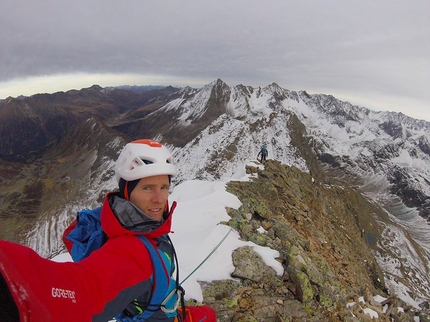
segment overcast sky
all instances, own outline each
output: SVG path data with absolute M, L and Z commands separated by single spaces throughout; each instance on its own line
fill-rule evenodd
M 430 121 L 430 0 L 299 0 L 264 0 L 171 1 L 139 0 L 116 1 L 108 0 L 75 1 L 53 0 L 0 0 L 0 98 L 82 88 L 97 84 L 103 87 L 118 85 L 167 85 L 200 87 L 218 78 L 233 86 L 240 84 L 263 87 L 275 82 L 282 87 L 291 90 L 305 90 L 311 94 L 324 93 L 370 109 L 395 111 Z

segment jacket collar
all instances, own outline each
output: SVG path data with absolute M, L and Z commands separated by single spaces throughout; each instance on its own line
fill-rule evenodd
M 171 223 L 173 211 L 176 206 L 176 202 L 173 203 L 171 209 L 164 214 L 165 219 L 161 224 L 153 220 L 130 202 L 123 199 L 118 196 L 118 193 L 113 192 L 106 195 L 101 212 L 101 219 L 103 231 L 107 234 L 109 238 L 116 237 L 123 235 L 137 235 L 141 234 L 147 237 L 152 238 L 160 237 L 169 233 L 171 229 Z

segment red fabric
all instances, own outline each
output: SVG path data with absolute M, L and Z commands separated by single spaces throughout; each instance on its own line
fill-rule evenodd
M 207 306 L 187 306 L 185 309 L 186 313 L 186 317 L 184 321 L 182 322 L 216 322 L 216 312 L 211 308 Z M 182 316 L 182 310 L 183 309 L 179 308 L 180 313 Z
M 111 238 L 127 235 L 137 234 L 122 227 L 112 212 L 109 206 L 109 196 L 115 193 L 110 193 L 105 200 L 102 208 L 101 215 L 102 230 Z M 145 236 L 149 238 L 149 239 L 156 238 L 169 233 L 171 229 L 171 224 L 172 216 L 174 205 L 172 205 L 172 209 L 168 217 L 161 227 L 156 230 L 149 233 L 145 233 Z
M 118 296 L 119 292 L 150 277 L 152 273 L 152 265 L 147 265 L 151 258 L 146 248 L 138 238 L 133 237 L 131 232 L 121 227 L 111 211 L 106 198 L 101 215 L 102 224 L 103 228 L 110 238 L 102 248 L 94 252 L 87 258 L 78 263 L 58 263 L 41 257 L 30 248 L 5 241 L 0 241 L 0 269 L 11 291 L 19 310 L 21 321 L 91 321 L 93 316 L 103 311 L 105 304 Z M 169 232 L 171 225 L 171 215 L 160 228 L 146 235 L 150 238 L 158 237 Z

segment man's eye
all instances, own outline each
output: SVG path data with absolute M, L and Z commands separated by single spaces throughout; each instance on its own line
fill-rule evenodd
M 164 190 L 168 190 L 171 188 L 168 186 L 163 186 L 162 189 Z

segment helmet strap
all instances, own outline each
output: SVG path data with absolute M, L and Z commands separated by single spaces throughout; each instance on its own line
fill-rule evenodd
M 121 178 L 119 182 L 119 187 L 120 197 L 121 197 L 127 200 L 130 200 L 130 197 L 132 192 L 139 182 L 141 180 L 139 179 L 131 181 L 127 181 L 122 178 Z
M 128 181 L 125 182 L 124 191 L 124 198 L 127 200 L 129 200 L 128 183 Z

